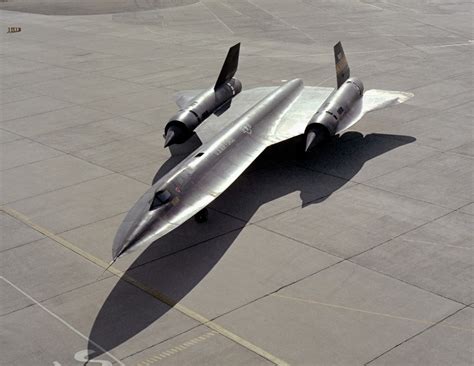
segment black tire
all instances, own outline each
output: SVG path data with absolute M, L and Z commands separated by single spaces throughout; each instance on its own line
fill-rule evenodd
M 204 223 L 208 221 L 208 212 L 207 208 L 204 208 L 196 214 L 195 214 L 194 218 L 197 223 Z

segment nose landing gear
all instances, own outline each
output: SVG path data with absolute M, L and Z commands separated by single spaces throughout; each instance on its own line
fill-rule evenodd
M 194 216 L 195 221 L 198 223 L 204 223 L 208 221 L 208 209 L 206 208 L 204 208 L 196 214 Z

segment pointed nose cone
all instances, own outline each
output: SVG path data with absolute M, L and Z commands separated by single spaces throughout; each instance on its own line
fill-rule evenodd
M 165 148 L 171 145 L 176 143 L 176 134 L 173 128 L 171 126 L 166 133 L 164 146 Z
M 316 133 L 313 131 L 311 131 L 307 133 L 306 138 L 305 152 L 307 152 L 316 145 Z
M 124 221 L 119 228 L 114 239 L 112 250 L 112 257 L 114 261 L 119 257 L 126 254 L 129 249 L 133 246 L 135 242 L 133 232 L 133 227 L 134 225 L 129 222 Z
M 129 211 L 120 225 L 113 241 L 112 254 L 113 260 L 136 248 L 138 243 L 146 230 L 149 220 L 149 201 L 153 194 L 153 193 L 150 189 L 141 197 Z
M 118 230 L 114 239 L 112 251 L 112 256 L 114 260 L 129 253 L 134 251 L 140 246 L 146 242 L 143 239 L 144 235 L 147 231 L 147 221 L 145 216 L 141 217 L 131 221 L 124 220 L 120 226 Z
M 170 213 L 170 208 L 176 207 L 164 205 L 150 211 L 150 204 L 155 194 L 156 187 L 152 186 L 135 204 L 126 215 L 118 229 L 113 242 L 112 251 L 113 260 L 117 258 L 144 247 L 148 246 L 178 226 L 169 222 L 167 218 Z

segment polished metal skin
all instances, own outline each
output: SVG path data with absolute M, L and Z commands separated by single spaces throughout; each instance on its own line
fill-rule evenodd
M 115 238 L 113 246 L 113 258 L 115 259 L 124 253 L 152 243 L 180 225 L 206 206 L 227 189 L 272 141 L 269 137 L 278 126 L 284 115 L 303 90 L 303 83 L 299 78 L 288 82 L 270 94 L 232 123 L 231 127 L 220 132 L 213 141 L 204 144 L 158 181 L 143 195 L 126 216 Z M 160 201 L 160 197 L 155 197 L 157 193 L 168 192 L 169 196 Z
M 362 83 L 356 78 L 349 79 L 349 68 L 340 43 L 335 48 L 338 89 L 319 87 L 304 87 L 301 79 L 294 79 L 279 87 L 261 87 L 244 91 L 233 103 L 232 107 L 220 117 L 212 116 L 204 123 L 196 128 L 196 132 L 202 144 L 194 150 L 178 165 L 155 183 L 138 201 L 127 214 L 116 235 L 113 245 L 113 260 L 129 252 L 150 244 L 176 228 L 206 207 L 232 184 L 257 157 L 270 145 L 306 133 L 307 149 L 335 134 L 340 133 L 360 120 L 365 113 L 403 102 L 414 95 L 408 93 L 379 90 L 370 90 L 364 93 Z M 242 116 L 241 110 L 248 110 Z M 196 95 L 192 91 L 186 95 Z
M 237 70 L 240 47 L 240 42 L 229 49 L 226 59 L 214 87 L 199 94 L 190 100 L 182 102 L 182 109 L 170 119 L 165 128 L 165 147 L 175 144 L 179 144 L 184 142 L 190 138 L 196 127 L 209 117 L 213 113 L 219 115 L 226 111 L 230 106 L 232 99 L 242 91 L 242 83 L 237 79 L 233 78 Z

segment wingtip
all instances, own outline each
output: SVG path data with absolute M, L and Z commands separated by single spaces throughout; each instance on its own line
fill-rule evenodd
M 401 92 L 399 97 L 398 99 L 399 103 L 403 103 L 414 97 L 414 93 L 408 92 Z

